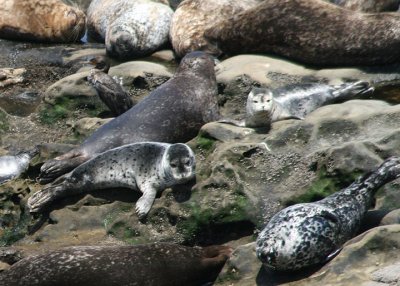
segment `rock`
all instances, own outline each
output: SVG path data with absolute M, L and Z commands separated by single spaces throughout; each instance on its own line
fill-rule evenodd
M 380 222 L 380 225 L 400 224 L 400 209 L 397 209 L 390 212 L 383 217 Z
M 40 94 L 36 91 L 26 91 L 19 94 L 9 96 L 7 95 L 0 95 L 0 106 L 9 114 L 19 116 L 27 116 L 34 112 L 41 100 Z
M 113 119 L 111 118 L 104 119 L 98 118 L 83 118 L 74 123 L 74 124 L 72 128 L 75 134 L 83 138 L 87 138 L 89 136 L 96 130 L 103 125 Z
M 395 263 L 397 264 L 387 266 L 376 271 L 371 274 L 371 276 L 372 280 L 383 283 L 392 284 L 399 284 L 400 282 L 400 263 Z
M 14 68 L 1 68 L 0 71 L 0 87 L 4 87 L 10 85 L 23 82 L 25 79 L 24 77 L 24 73 L 26 73 L 26 69 L 24 68 L 12 69 Z

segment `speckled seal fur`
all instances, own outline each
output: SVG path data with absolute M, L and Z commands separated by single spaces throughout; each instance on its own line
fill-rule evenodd
M 170 38 L 176 56 L 183 57 L 186 53 L 197 50 L 201 50 L 215 54 L 218 50 L 207 50 L 213 46 L 208 45 L 206 40 L 204 38 L 204 31 L 208 28 L 213 26 L 223 19 L 229 18 L 240 12 L 255 6 L 261 1 L 257 0 L 243 0 L 239 1 L 231 0 L 221 0 L 217 1 L 211 0 L 185 0 L 180 3 L 173 16 L 172 19 L 170 31 Z
M 355 11 L 360 11 L 368 13 L 387 12 L 392 11 L 396 11 L 399 9 L 400 1 L 398 0 L 382 0 L 378 1 L 374 0 L 326 0 L 327 2 L 331 2 L 344 8 L 349 9 Z
M 339 250 L 345 242 L 356 234 L 365 215 L 372 202 L 375 192 L 382 186 L 400 176 L 400 157 L 393 157 L 386 160 L 374 171 L 362 177 L 348 187 L 319 201 L 312 203 L 297 204 L 284 209 L 273 216 L 257 238 L 256 253 L 258 257 L 266 266 L 279 271 L 289 271 L 296 270 L 316 264 L 325 262 Z
M 33 41 L 44 42 L 74 42 L 80 39 L 83 35 L 85 31 L 85 14 L 78 8 L 66 5 L 61 0 L 5 0 L 1 2 L 0 11 L 0 37 L 9 39 Z
M 255 7 L 240 13 L 231 18 L 219 22 L 204 32 L 206 38 L 212 46 L 210 50 L 218 48 L 222 53 L 230 55 L 248 53 L 274 53 L 300 62 L 317 65 L 369 65 L 391 63 L 400 61 L 400 15 L 396 13 L 387 13 L 365 14 L 348 10 L 320 0 L 265 0 Z
M 206 123 L 219 119 L 219 109 L 217 99 L 217 86 L 214 68 L 214 58 L 202 52 L 193 52 L 184 57 L 172 78 L 152 92 L 140 102 L 126 112 L 107 123 L 98 129 L 79 146 L 67 153 L 45 163 L 42 167 L 39 179 L 41 183 L 46 183 L 67 172 L 99 153 L 119 146 L 137 142 L 151 141 L 171 143 L 186 142 L 196 136 L 201 127 Z
M 22 151 L 15 155 L 6 155 L 0 157 L 0 184 L 1 184 L 19 176 L 22 173 L 28 169 L 30 162 L 39 152 L 38 148 L 33 149 L 28 151 Z
M 54 201 L 61 198 L 71 195 L 95 190 L 122 187 L 129 188 L 141 191 L 143 194 L 136 204 L 136 211 L 139 217 L 146 216 L 154 202 L 157 192 L 161 191 L 168 187 L 179 184 L 182 184 L 194 178 L 195 174 L 195 158 L 193 152 L 187 145 L 180 143 L 172 144 L 149 142 L 126 145 L 109 150 L 80 165 L 71 172 L 58 179 L 50 186 L 32 195 L 28 200 L 27 204 L 31 212 L 37 212 L 42 210 Z
M 112 56 L 123 59 L 141 57 L 150 54 L 166 45 L 168 41 L 169 29 L 173 11 L 169 6 L 152 1 L 144 0 L 93 0 L 88 9 L 88 33 L 90 37 L 99 41 L 105 41 L 107 53 Z
M 266 88 L 253 88 L 249 94 L 246 105 L 246 113 L 245 126 L 250 127 L 267 127 L 273 122 L 288 119 L 304 119 L 306 115 L 320 107 L 329 104 L 339 101 L 349 100 L 358 95 L 364 94 L 368 94 L 374 90 L 368 82 L 358 81 L 359 82 L 344 83 L 336 86 L 320 83 L 300 84 L 283 87 L 273 90 Z
M 8 270 L 0 273 L 0 286 L 82 286 L 137 286 L 141 285 L 152 286 L 180 286 L 185 285 L 198 286 L 213 282 L 231 253 L 231 249 L 227 246 L 189 247 L 166 243 L 154 243 L 132 246 L 79 246 L 64 248 L 44 254 L 27 257 L 11 266 Z

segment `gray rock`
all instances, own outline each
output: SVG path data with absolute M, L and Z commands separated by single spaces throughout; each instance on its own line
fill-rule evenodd
M 372 273 L 371 276 L 372 280 L 379 282 L 396 285 L 400 284 L 400 260 L 398 263 L 384 267 Z

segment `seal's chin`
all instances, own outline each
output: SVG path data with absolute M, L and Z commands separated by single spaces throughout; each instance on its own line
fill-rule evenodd
M 175 182 L 179 184 L 185 183 L 189 181 L 195 177 L 195 173 L 192 171 L 178 172 L 174 172 L 173 170 L 172 175 L 173 177 Z

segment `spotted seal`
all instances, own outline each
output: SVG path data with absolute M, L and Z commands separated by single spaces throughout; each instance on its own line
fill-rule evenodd
M 4 183 L 19 176 L 28 169 L 31 160 L 39 153 L 39 149 L 35 147 L 31 150 L 19 152 L 19 153 L 13 156 L 12 155 L 0 156 L 0 184 Z
M 117 116 L 125 112 L 131 108 L 135 103 L 127 92 L 122 88 L 120 84 L 115 81 L 108 73 L 110 66 L 108 62 L 104 56 L 97 56 L 89 60 L 90 65 L 91 63 L 95 67 L 91 69 L 87 78 L 88 82 L 94 87 L 97 93 L 100 98 L 107 106 L 110 109 L 114 116 Z
M 59 0 L 34 0 L 30 1 L 22 0 L 4 0 L 0 8 L 0 37 L 15 40 L 23 40 L 43 42 L 74 42 L 82 38 L 85 31 L 85 14 L 79 9 L 65 4 Z
M 89 36 L 100 41 L 105 41 L 107 53 L 112 56 L 123 59 L 130 58 L 137 58 L 150 54 L 166 45 L 168 41 L 169 28 L 171 20 L 174 11 L 168 6 L 160 3 L 155 3 L 158 1 L 137 0 L 133 1 L 129 0 L 93 0 L 88 9 L 88 30 Z
M 206 123 L 218 120 L 220 116 L 217 98 L 217 86 L 214 68 L 214 58 L 202 52 L 192 52 L 184 57 L 172 78 L 156 89 L 140 102 L 126 112 L 100 127 L 78 147 L 52 160 L 46 162 L 41 168 L 39 179 L 40 183 L 46 183 L 67 172 L 91 158 L 97 154 L 119 146 L 137 142 L 150 141 L 171 143 L 186 142 L 196 136 L 201 127 Z
M 330 2 L 347 9 L 369 13 L 383 12 L 396 11 L 399 9 L 400 1 L 398 0 L 383 0 L 379 1 L 371 0 L 324 0 Z
M 257 238 L 256 253 L 258 257 L 267 267 L 281 271 L 290 271 L 325 262 L 338 252 L 346 241 L 356 235 L 362 220 L 371 204 L 375 193 L 380 187 L 400 176 L 400 157 L 393 157 L 386 160 L 374 171 L 361 177 L 348 187 L 317 202 L 297 204 L 284 209 L 273 216 Z
M 214 281 L 231 253 L 231 248 L 227 246 L 190 247 L 167 243 L 153 243 L 131 246 L 77 246 L 64 248 L 47 253 L 27 257 L 14 264 L 7 270 L 0 273 L 0 285 L 15 286 L 23 285 L 38 286 L 50 285 L 89 286 L 131 286 L 135 285 L 158 286 L 204 285 Z
M 400 62 L 400 16 L 396 13 L 382 13 L 370 14 L 351 11 L 320 0 L 285 0 L 281 1 L 265 0 L 255 7 L 242 12 L 228 19 L 224 19 L 204 31 L 205 37 L 213 47 L 208 48 L 211 50 L 217 48 L 223 53 L 230 55 L 248 53 L 274 53 L 304 63 L 316 65 L 370 65 Z
M 143 194 L 136 204 L 136 211 L 139 217 L 146 216 L 154 202 L 157 192 L 174 185 L 182 184 L 194 178 L 195 174 L 195 158 L 191 149 L 186 145 L 181 143 L 173 144 L 150 142 L 143 143 L 135 143 L 115 148 L 102 153 L 77 167 L 71 172 L 57 179 L 53 184 L 30 197 L 27 204 L 31 212 L 38 212 L 42 210 L 55 200 L 71 195 L 95 190 L 122 187 L 129 188 L 141 191 Z
M 229 123 L 234 125 L 253 128 L 264 127 L 270 127 L 270 123 L 288 119 L 304 119 L 306 115 L 320 107 L 332 103 L 351 99 L 359 95 L 369 94 L 375 89 L 367 82 L 361 80 L 356 82 L 351 82 L 338 85 L 332 85 L 320 83 L 304 83 L 282 87 L 274 90 L 267 88 L 253 88 L 248 96 L 246 104 L 246 116 L 244 120 L 240 121 L 226 119 L 218 121 L 224 123 Z

